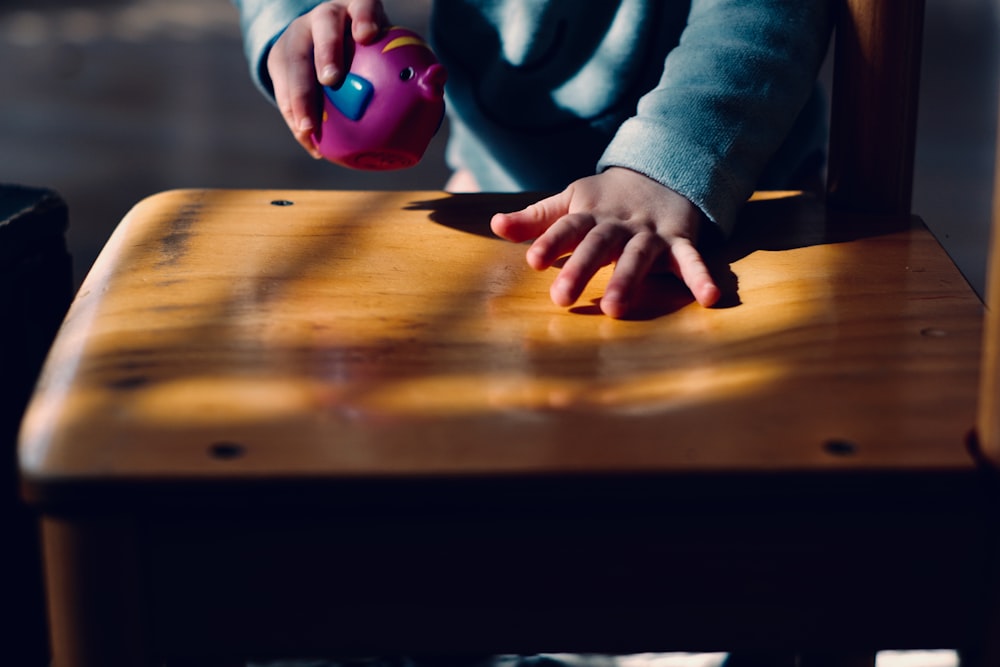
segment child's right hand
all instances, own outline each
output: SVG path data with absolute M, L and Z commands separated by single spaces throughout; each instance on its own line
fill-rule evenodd
M 338 85 L 347 73 L 344 55 L 345 39 L 350 38 L 361 44 L 372 43 L 389 24 L 381 0 L 329 0 L 292 22 L 272 47 L 267 58 L 268 71 L 272 81 L 276 102 L 285 121 L 298 142 L 316 159 L 321 157 L 312 140 L 311 136 L 320 123 L 319 85 Z

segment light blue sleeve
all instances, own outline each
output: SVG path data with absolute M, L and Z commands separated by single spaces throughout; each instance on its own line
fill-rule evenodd
M 667 55 L 660 83 L 640 99 L 635 116 L 622 123 L 598 163 L 598 170 L 620 165 L 645 174 L 687 197 L 726 232 L 730 231 L 737 212 L 753 190 L 770 157 L 779 149 L 814 90 L 816 78 L 828 46 L 832 28 L 831 3 L 826 0 L 694 0 L 680 44 Z
M 324 0 L 231 0 L 239 12 L 245 53 L 250 69 L 251 78 L 262 92 L 272 100 L 274 96 L 273 87 L 266 65 L 267 56 L 271 47 L 292 21 L 319 5 Z

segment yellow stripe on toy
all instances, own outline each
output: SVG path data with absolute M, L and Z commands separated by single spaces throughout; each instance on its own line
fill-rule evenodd
M 411 45 L 419 46 L 430 49 L 427 43 L 415 36 L 402 36 L 391 40 L 382 48 L 382 54 L 399 47 Z

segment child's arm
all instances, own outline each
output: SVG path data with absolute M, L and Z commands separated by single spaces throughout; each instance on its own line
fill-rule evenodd
M 810 94 L 829 39 L 832 22 L 828 0 L 694 0 L 680 44 L 667 56 L 660 83 L 639 100 L 636 115 L 619 127 L 598 164 L 598 175 L 578 180 L 561 194 L 518 213 L 494 217 L 493 231 L 513 241 L 537 239 L 529 250 L 528 263 L 537 268 L 547 268 L 558 256 L 573 252 L 552 286 L 552 299 L 561 306 L 574 302 L 600 265 L 618 261 L 600 307 L 614 318 L 628 314 L 629 297 L 659 258 L 683 280 L 701 305 L 712 305 L 721 296 L 694 245 L 700 220 L 707 219 L 725 235 L 732 228 L 739 207 L 751 193 L 768 160 L 789 133 Z
M 665 265 L 681 278 L 701 305 L 712 306 L 721 295 L 696 247 L 698 229 L 704 219 L 702 212 L 685 198 L 655 181 L 629 169 L 613 167 L 597 175 L 578 180 L 559 194 L 540 201 L 518 212 L 495 215 L 491 224 L 495 233 L 515 243 L 535 239 L 527 251 L 527 262 L 536 270 L 546 269 L 562 256 L 572 253 L 551 286 L 551 298 L 557 305 L 568 306 L 575 302 L 598 269 L 613 262 L 617 263 L 600 303 L 603 313 L 616 318 L 627 316 L 635 289 L 657 264 Z
M 640 98 L 635 115 L 620 125 L 599 162 L 597 171 L 619 165 L 645 174 L 686 197 L 726 234 L 730 233 L 738 211 L 763 175 L 768 162 L 796 126 L 796 120 L 815 89 L 815 81 L 829 44 L 834 3 L 824 0 L 692 0 L 686 27 L 677 46 L 667 55 L 659 84 Z M 796 138 L 804 145 L 819 144 L 800 132 Z M 790 169 L 795 166 L 788 158 L 783 167 Z

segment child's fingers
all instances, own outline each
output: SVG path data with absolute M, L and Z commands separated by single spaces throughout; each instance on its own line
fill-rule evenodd
M 339 84 L 349 67 L 345 53 L 348 26 L 353 40 L 361 44 L 367 44 L 375 40 L 389 21 L 380 0 L 332 0 L 316 7 L 307 16 L 312 33 L 316 78 L 322 85 L 335 86 Z
M 353 0 L 347 9 L 352 21 L 351 29 L 353 39 L 359 43 L 366 44 L 374 40 L 380 33 L 382 28 L 389 25 L 382 3 L 378 0 Z
M 303 51 L 293 32 L 287 35 L 288 42 L 275 44 L 268 58 L 268 67 L 271 78 L 277 105 L 286 123 L 298 142 L 309 152 L 316 155 L 310 136 L 318 121 L 314 100 L 316 92 L 310 54 Z
M 288 79 L 285 83 L 286 88 L 287 104 L 290 112 L 283 112 L 290 127 L 297 141 L 308 151 L 312 152 L 311 135 L 319 124 L 318 111 L 318 105 L 315 100 L 318 90 L 314 82 L 313 70 L 307 60 L 299 58 L 293 61 L 288 68 Z
M 275 70 L 269 66 L 271 73 L 272 86 L 276 104 L 283 118 L 290 129 L 294 130 L 294 117 L 292 113 L 287 87 L 283 76 L 278 76 Z M 270 64 L 271 58 L 268 59 Z
M 662 238 L 653 233 L 640 233 L 629 239 L 617 260 L 616 265 L 600 302 L 600 309 L 607 315 L 614 318 L 624 318 L 628 313 L 638 285 L 648 276 L 657 260 L 663 257 L 666 249 L 666 244 Z
M 581 252 L 580 245 L 595 228 L 596 222 L 593 216 L 588 214 L 570 214 L 561 218 L 542 232 L 531 245 L 526 254 L 526 260 L 531 267 L 537 270 L 544 270 L 553 265 L 559 258 L 572 252 Z
M 616 225 L 602 225 L 592 227 L 582 240 L 575 243 L 575 248 L 550 287 L 550 295 L 554 303 L 561 306 L 569 306 L 576 302 L 589 282 L 602 267 L 612 262 L 621 254 L 631 235 L 626 228 Z M 563 245 L 561 249 L 563 254 L 571 249 L 570 244 L 574 242 L 574 233 L 579 233 L 581 226 L 559 239 Z M 567 218 L 590 218 L 592 223 L 592 217 L 585 214 L 578 214 Z M 560 221 L 557 226 L 562 226 L 564 221 Z
M 317 90 L 313 80 L 312 71 L 303 60 L 296 60 L 289 69 L 289 79 L 287 83 L 289 103 L 295 123 L 293 130 L 296 134 L 312 131 L 317 126 L 314 107 L 314 101 Z
M 522 210 L 510 213 L 497 213 L 491 220 L 491 228 L 494 233 L 507 240 L 518 243 L 537 238 L 557 221 L 569 212 L 569 203 L 571 199 L 571 191 L 567 189 L 560 193 L 546 198 L 530 205 Z
M 676 273 L 692 293 L 698 303 L 706 308 L 715 304 L 721 296 L 721 291 L 713 279 L 701 255 L 690 240 L 682 238 L 673 242 L 670 247 L 672 262 Z
M 377 0 L 355 0 L 349 4 L 335 1 L 327 2 L 317 6 L 308 15 L 312 38 L 315 73 L 316 79 L 324 86 L 339 86 L 349 67 L 345 53 L 348 26 L 350 26 L 351 38 L 360 44 L 366 44 L 376 39 L 383 27 L 388 21 L 381 3 Z
M 344 56 L 344 40 L 348 14 L 346 6 L 333 2 L 328 2 L 316 7 L 308 16 L 312 42 L 315 77 L 322 85 L 335 86 L 343 79 L 346 67 Z

